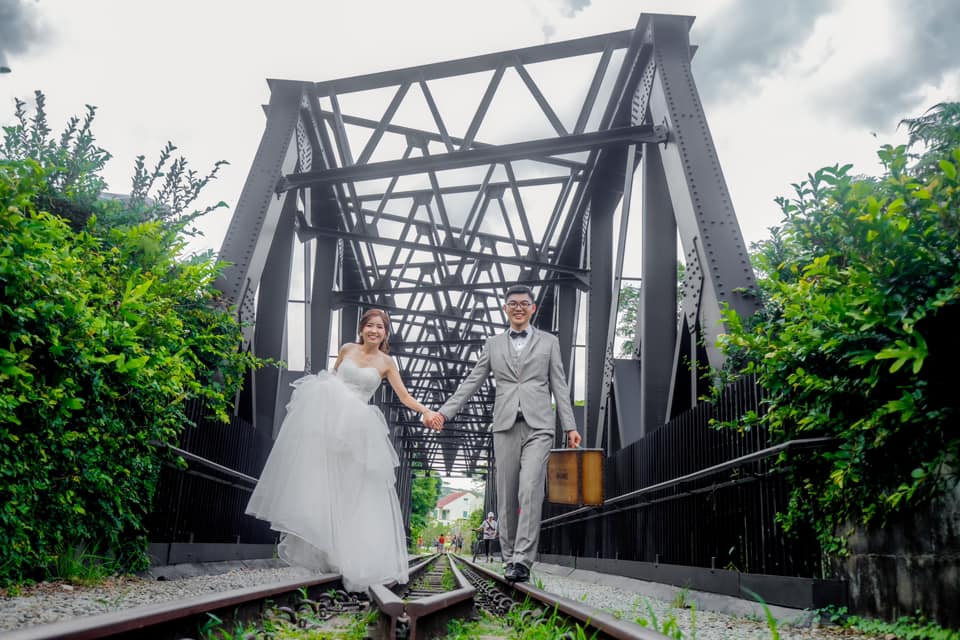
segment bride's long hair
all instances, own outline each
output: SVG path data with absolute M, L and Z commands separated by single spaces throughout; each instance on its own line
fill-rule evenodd
M 378 309 L 370 309 L 361 316 L 358 326 L 358 335 L 360 344 L 364 343 L 362 332 L 365 326 L 374 315 L 383 321 L 385 332 L 385 336 L 379 346 L 379 350 L 385 353 L 389 353 L 389 338 L 391 331 L 389 318 L 385 311 Z

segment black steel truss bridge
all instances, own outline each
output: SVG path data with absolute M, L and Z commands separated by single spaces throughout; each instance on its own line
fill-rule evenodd
M 725 304 L 745 317 L 756 310 L 752 269 L 691 71 L 690 16 L 643 14 L 634 29 L 431 64 L 326 81 L 271 80 L 265 130 L 219 255 L 228 265 L 218 284 L 245 324 L 245 346 L 260 356 L 289 361 L 289 369 L 266 368 L 252 374 L 238 400 L 238 412 L 257 428 L 276 435 L 293 378 L 328 367 L 339 343 L 355 340 L 359 314 L 373 306 L 387 311 L 393 323 L 392 350 L 408 388 L 425 405 L 439 407 L 470 369 L 488 336 L 506 328 L 502 294 L 514 282 L 533 287 L 538 307 L 533 324 L 558 336 L 571 389 L 580 388 L 585 399 L 581 428 L 588 446 L 627 446 L 695 404 L 703 389 L 703 368 L 723 364 L 714 340 L 722 330 L 720 311 Z M 384 389 L 376 398 L 388 417 L 404 467 L 482 476 L 491 466 L 492 440 L 488 432 L 494 391 L 491 381 L 440 434 L 427 430 Z M 616 320 L 625 259 L 639 255 L 641 283 L 634 353 L 614 358 Z M 632 213 L 640 216 L 641 241 L 630 246 L 626 229 Z M 685 280 L 677 285 L 677 258 L 685 264 Z M 402 473 L 397 489 L 409 491 Z

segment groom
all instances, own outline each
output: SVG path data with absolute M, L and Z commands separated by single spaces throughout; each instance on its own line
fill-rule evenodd
M 430 426 L 441 429 L 445 419 L 454 417 L 492 371 L 496 384 L 496 395 L 492 429 L 493 433 L 500 540 L 503 559 L 506 563 L 505 579 L 522 583 L 529 579 L 529 570 L 535 559 L 539 537 L 547 458 L 553 443 L 556 423 L 551 398 L 552 393 L 569 446 L 578 447 L 582 438 L 577 431 L 557 337 L 530 326 L 530 320 L 536 309 L 531 288 L 516 284 L 507 290 L 505 310 L 511 326 L 508 332 L 490 337 L 475 367 L 453 395 L 439 410 Z

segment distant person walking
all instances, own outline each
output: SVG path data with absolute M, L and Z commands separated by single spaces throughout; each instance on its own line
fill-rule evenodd
M 486 518 L 478 529 L 474 530 L 481 534 L 481 540 L 478 540 L 473 558 L 475 562 L 480 553 L 481 543 L 483 544 L 485 554 L 487 562 L 491 562 L 491 547 L 493 543 L 498 537 L 498 524 L 493 512 L 489 512 Z

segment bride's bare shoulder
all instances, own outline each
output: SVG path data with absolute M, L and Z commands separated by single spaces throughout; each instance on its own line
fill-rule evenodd
M 396 368 L 396 364 L 393 358 L 387 354 L 379 351 L 379 357 L 378 364 L 380 369 L 386 371 L 391 369 Z

